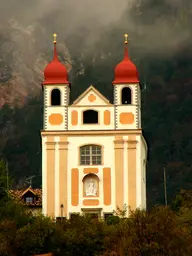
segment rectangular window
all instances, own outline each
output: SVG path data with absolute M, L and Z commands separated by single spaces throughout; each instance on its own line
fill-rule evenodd
M 33 203 L 33 197 L 26 197 L 25 200 L 26 203 Z
M 93 145 L 88 145 L 80 148 L 80 164 L 83 165 L 101 165 L 102 161 L 102 155 L 101 146 Z

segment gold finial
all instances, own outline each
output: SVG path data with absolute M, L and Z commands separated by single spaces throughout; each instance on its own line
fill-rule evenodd
M 56 43 L 56 39 L 57 35 L 55 32 L 53 35 L 54 41 L 52 42 Z
M 128 44 L 128 36 L 127 32 L 124 36 L 125 40 L 125 44 Z

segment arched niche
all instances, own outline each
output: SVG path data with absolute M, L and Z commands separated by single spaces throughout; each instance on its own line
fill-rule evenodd
M 88 174 L 84 177 L 82 181 L 83 181 L 83 196 L 86 197 L 98 197 L 99 195 L 99 179 L 97 175 L 91 173 L 89 174 Z

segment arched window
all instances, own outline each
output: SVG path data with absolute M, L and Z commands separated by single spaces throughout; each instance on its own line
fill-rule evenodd
M 80 147 L 80 164 L 83 165 L 101 165 L 102 161 L 102 147 L 97 145 L 88 145 Z
M 61 93 L 59 89 L 53 89 L 51 93 L 51 105 L 53 106 L 57 106 L 61 105 Z
M 122 102 L 120 103 L 125 104 L 131 104 L 132 98 L 131 100 L 132 96 L 131 89 L 128 87 L 124 87 L 122 90 L 121 94 L 121 98 Z
M 98 112 L 94 110 L 87 110 L 83 112 L 83 124 L 97 124 L 98 122 Z

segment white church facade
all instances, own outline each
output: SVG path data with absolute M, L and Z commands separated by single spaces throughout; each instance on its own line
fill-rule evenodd
M 136 66 L 132 63 L 128 55 L 127 38 L 127 34 L 125 37 L 125 52 L 123 61 L 116 66 L 114 73 L 114 80 L 112 83 L 114 94 L 113 105 L 92 85 L 70 105 L 69 99 L 71 86 L 68 77 L 67 69 L 58 59 L 56 48 L 56 37 L 54 40 L 54 55 L 53 60 L 45 67 L 44 74 L 45 78 L 42 84 L 44 96 L 44 127 L 41 132 L 42 144 L 42 194 L 43 214 L 56 218 L 59 217 L 65 217 L 70 218 L 71 214 L 78 213 L 82 214 L 90 213 L 97 214 L 102 217 L 111 213 L 119 207 L 122 210 L 125 205 L 130 206 L 133 210 L 137 208 L 146 209 L 146 169 L 147 147 L 145 140 L 142 134 L 141 119 L 141 102 L 140 85 Z

